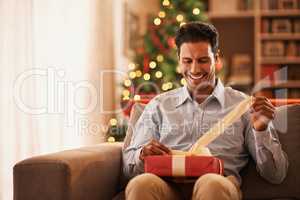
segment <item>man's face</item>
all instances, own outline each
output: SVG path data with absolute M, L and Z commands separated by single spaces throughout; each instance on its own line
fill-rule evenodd
M 215 79 L 215 56 L 212 51 L 210 43 L 205 41 L 199 42 L 193 42 L 183 43 L 180 48 L 179 62 L 180 66 L 181 72 L 187 83 L 188 89 L 191 91 L 199 91 L 205 90 L 209 88 L 214 87 Z

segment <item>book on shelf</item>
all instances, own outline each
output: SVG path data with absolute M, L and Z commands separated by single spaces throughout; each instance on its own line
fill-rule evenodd
M 289 58 L 293 57 L 291 58 L 297 57 L 297 46 L 296 41 L 292 41 L 288 42 L 288 43 L 286 47 L 286 56 Z
M 262 47 L 261 45 L 262 50 L 262 54 L 263 58 L 272 59 L 276 59 L 278 60 L 279 58 L 286 59 L 286 61 L 290 61 L 295 60 L 295 62 L 299 62 L 296 60 L 300 58 L 300 42 L 299 42 L 295 40 L 287 41 L 283 42 L 285 41 L 273 40 L 275 41 L 267 41 L 263 42 Z
M 278 9 L 278 0 L 266 0 L 268 1 L 268 5 L 270 10 L 274 10 Z
M 270 33 L 270 29 L 271 31 L 270 26 L 270 20 L 268 19 L 262 19 L 261 24 L 261 33 Z
M 294 19 L 293 24 L 293 32 L 296 33 L 300 33 L 300 19 Z
M 261 4 L 260 5 L 262 10 L 291 10 L 299 8 L 297 0 L 260 0 Z
M 299 73 L 300 75 L 300 69 L 298 64 L 298 66 L 296 65 L 291 65 L 293 66 L 289 66 L 288 69 L 288 80 L 297 81 L 299 81 L 300 83 Z
M 289 98 L 300 98 L 300 88 L 293 88 L 289 90 L 289 96 L 288 94 Z
M 238 0 L 227 0 L 226 3 L 220 3 L 220 1 L 218 0 L 211 0 L 211 12 L 214 13 L 233 13 L 238 11 Z
M 262 50 L 263 56 L 268 57 L 280 57 L 284 56 L 285 52 L 285 48 L 284 43 L 283 41 L 265 41 L 262 46 Z
M 261 33 L 266 33 L 281 34 L 287 34 L 300 33 L 300 19 L 291 19 L 286 18 L 282 19 L 277 19 L 263 18 L 261 21 Z M 299 17 L 300 15 L 300 10 L 299 12 Z
M 273 19 L 272 22 L 272 33 L 292 33 L 292 21 L 289 19 Z
M 260 4 L 261 2 L 260 6 L 261 10 L 268 10 L 269 9 L 269 5 L 268 2 L 269 4 L 268 0 L 261 0 Z
M 278 0 L 278 9 L 283 9 L 281 10 L 285 9 L 289 9 L 291 10 L 293 9 L 297 9 L 298 0 Z
M 241 10 L 252 10 L 253 8 L 253 0 L 239 0 L 238 3 L 238 9 Z
M 289 98 L 289 92 L 288 94 L 289 90 L 286 88 L 275 88 L 277 89 L 272 89 L 273 94 L 273 98 L 282 99 Z
M 280 68 L 279 65 L 273 64 L 269 64 L 271 65 L 262 65 L 261 68 L 261 77 L 263 78 L 267 78 L 272 81 L 273 81 L 279 78 L 280 77 L 276 77 L 276 73 L 279 69 Z
M 219 13 L 226 14 L 237 13 L 241 11 L 246 11 L 253 10 L 253 0 L 226 0 L 226 3 L 221 3 L 220 0 L 209 0 L 211 1 L 209 10 L 213 13 Z
M 252 79 L 252 60 L 250 55 L 248 54 L 234 54 L 232 57 L 232 62 L 230 70 L 230 75 L 228 79 L 228 83 L 232 84 L 243 85 L 247 85 L 251 84 L 253 80 Z

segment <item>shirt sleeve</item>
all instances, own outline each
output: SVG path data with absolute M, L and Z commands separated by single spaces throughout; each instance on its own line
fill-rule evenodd
M 139 158 L 139 156 L 143 146 L 147 143 L 152 139 L 159 139 L 159 129 L 158 124 L 159 120 L 159 113 L 157 103 L 154 99 L 148 104 L 133 128 L 133 133 L 131 141 L 128 147 L 123 150 L 123 172 L 126 178 L 130 179 L 135 176 L 144 172 L 144 163 Z
M 252 157 L 256 163 L 257 170 L 261 176 L 271 183 L 278 184 L 282 182 L 286 176 L 288 169 L 288 161 L 287 154 L 283 151 L 277 134 L 272 122 L 270 122 L 266 130 L 262 131 L 256 131 L 252 126 L 250 122 L 250 118 L 248 118 L 248 124 L 246 128 L 246 144 L 249 151 Z

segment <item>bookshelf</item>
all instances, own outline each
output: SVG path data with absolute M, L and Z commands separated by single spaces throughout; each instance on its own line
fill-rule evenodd
M 260 63 L 263 64 L 300 64 L 300 58 L 294 57 L 289 58 L 287 57 L 261 57 L 263 58 L 259 58 Z M 299 78 L 300 80 L 300 77 Z
M 300 9 L 282 9 L 266 10 L 262 10 L 260 9 L 259 15 L 260 13 L 261 17 L 290 17 L 288 16 L 293 17 L 299 17 L 299 15 Z
M 258 93 L 266 96 L 270 98 L 300 98 L 300 0 L 228 0 L 225 8 L 218 7 L 219 0 L 206 0 L 207 14 L 208 19 L 216 26 L 220 33 L 220 48 L 224 57 L 224 62 L 227 69 L 225 79 L 226 83 L 234 88 L 239 89 L 247 93 Z M 258 91 L 253 91 L 253 89 L 258 82 L 262 83 L 262 80 L 269 80 L 268 86 Z M 234 71 L 241 70 L 235 63 L 239 63 L 246 68 L 251 68 L 251 70 L 246 71 L 244 76 L 239 76 L 242 74 Z M 251 61 L 245 62 L 234 62 L 234 59 L 237 55 L 251 58 Z M 237 78 L 248 76 L 249 81 L 245 83 Z M 237 77 L 232 77 L 236 73 Z
M 275 33 L 277 34 L 273 33 L 274 34 L 270 33 L 261 33 L 258 37 L 262 40 L 300 40 L 300 33 Z
M 272 83 L 270 87 L 271 88 L 300 88 L 300 81 L 289 81 L 285 83 L 276 83 L 278 84 Z
M 228 13 L 222 13 L 208 12 L 207 15 L 209 19 L 216 19 L 221 18 L 219 19 L 230 18 L 245 18 L 254 17 L 254 13 L 251 11 L 244 11 L 246 12 L 242 12 Z

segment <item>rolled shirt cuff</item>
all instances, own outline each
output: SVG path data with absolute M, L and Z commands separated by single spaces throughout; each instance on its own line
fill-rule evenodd
M 136 170 L 137 168 L 138 170 L 139 171 L 144 171 L 144 163 L 143 161 L 139 159 L 140 154 L 142 150 L 142 147 L 140 147 L 135 153 L 134 159 L 135 163 Z
M 278 144 L 278 140 L 271 134 L 271 128 L 269 124 L 265 131 L 257 131 L 253 128 L 252 128 L 254 135 L 255 143 L 258 149 L 263 148 L 263 147 L 269 150 L 271 150 L 274 143 L 277 144 Z

